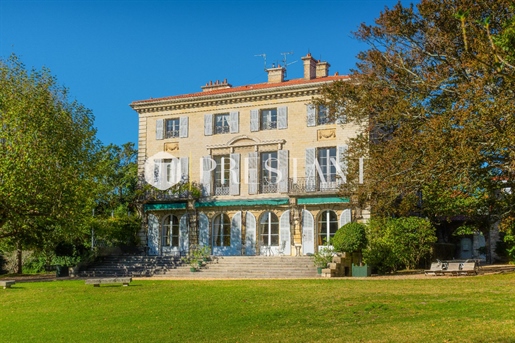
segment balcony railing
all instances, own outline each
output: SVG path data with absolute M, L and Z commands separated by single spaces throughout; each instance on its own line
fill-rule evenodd
M 340 180 L 323 182 L 322 181 L 314 177 L 302 178 L 289 178 L 289 193 L 292 194 L 313 193 L 316 192 L 329 192 L 334 193 L 338 192 L 341 182 Z
M 140 197 L 140 201 L 148 202 L 146 201 L 166 201 L 182 199 L 188 199 L 189 195 L 189 191 L 185 191 L 180 193 L 174 192 L 170 190 L 163 191 L 153 188 L 144 191 Z
M 230 189 L 229 185 L 220 183 L 215 183 L 214 192 L 214 193 L 216 196 L 223 195 L 229 195 L 230 193 Z

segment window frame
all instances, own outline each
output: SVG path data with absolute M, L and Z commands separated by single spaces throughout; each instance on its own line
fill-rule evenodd
M 261 246 L 272 247 L 279 247 L 280 243 L 280 224 L 278 216 L 272 211 L 268 211 L 263 214 L 259 222 L 259 235 L 260 233 L 259 241 Z M 275 221 L 273 220 L 275 216 Z M 266 242 L 264 241 L 266 237 Z
M 178 248 L 180 245 L 180 221 L 178 217 L 172 214 L 168 214 L 164 219 L 163 224 L 162 246 L 165 247 Z M 176 245 L 173 244 L 176 243 Z
M 180 118 L 168 118 L 170 119 L 165 119 L 164 126 L 164 137 L 165 139 L 174 138 L 179 138 L 180 136 Z M 172 123 L 172 130 L 169 130 L 169 123 Z
M 232 227 L 230 217 L 225 213 L 219 213 L 213 220 L 213 247 L 231 247 L 231 231 Z
M 274 130 L 278 128 L 278 108 L 266 108 L 268 109 L 263 109 L 259 110 L 259 129 L 262 130 Z M 270 118 L 266 118 L 264 117 L 266 113 L 270 113 Z M 273 120 L 274 118 L 275 116 L 275 121 Z
M 231 119 L 230 114 L 228 111 L 227 113 L 223 113 L 217 114 L 214 115 L 214 119 L 213 128 L 214 128 L 213 133 L 214 135 L 221 134 L 226 134 L 231 132 L 231 128 L 230 125 Z M 218 126 L 218 118 L 223 118 L 222 126 Z M 221 128 L 219 131 L 219 127 Z
M 230 155 L 216 155 L 212 157 L 216 163 L 216 167 L 213 171 L 214 193 L 216 195 L 229 195 L 230 191 L 230 183 L 231 169 L 230 171 L 231 163 L 231 159 Z M 223 167 L 223 176 L 222 173 L 222 165 Z
M 272 169 L 279 170 L 279 166 L 278 151 L 266 151 L 260 153 L 259 158 L 259 179 L 260 193 L 264 194 L 269 193 L 278 193 L 278 174 L 266 169 L 266 164 L 268 160 L 273 159 L 272 163 L 269 167 Z M 266 159 L 265 159 L 264 155 L 268 155 Z
M 325 210 L 320 213 L 317 223 L 318 229 L 318 235 L 317 239 L 319 247 L 325 244 L 331 245 L 331 239 L 339 228 L 339 224 L 338 217 L 335 211 L 331 210 Z

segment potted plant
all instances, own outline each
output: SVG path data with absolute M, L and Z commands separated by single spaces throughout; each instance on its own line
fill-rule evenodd
M 198 258 L 197 258 L 191 254 L 190 255 L 182 257 L 181 260 L 181 262 L 188 264 L 189 264 L 191 273 L 192 272 L 196 272 L 197 271 L 199 267 L 198 262 Z
M 369 265 L 363 265 L 362 258 L 362 250 L 367 247 L 367 242 L 365 226 L 359 223 L 348 223 L 341 227 L 335 234 L 331 241 L 336 252 L 355 254 L 358 260 L 358 264 L 356 265 L 352 262 L 352 276 L 359 276 L 363 277 L 371 275 L 371 270 Z
M 334 254 L 333 248 L 327 245 L 326 245 L 322 247 L 317 250 L 319 251 L 312 255 L 314 264 L 317 268 L 317 273 L 321 275 L 322 269 L 323 269 L 327 267 L 328 263 L 330 263 Z

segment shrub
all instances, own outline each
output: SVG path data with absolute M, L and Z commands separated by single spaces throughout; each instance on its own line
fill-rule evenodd
M 370 242 L 368 247 L 364 252 L 365 261 L 375 267 L 381 272 L 395 271 L 402 268 L 413 269 L 419 266 L 422 259 L 430 256 L 432 249 L 432 244 L 436 242 L 435 229 L 427 219 L 416 217 L 403 217 L 401 218 L 387 218 L 374 220 L 369 225 L 367 234 Z
M 331 240 L 331 244 L 332 244 L 336 252 L 346 252 L 351 253 L 356 252 L 360 252 L 367 246 L 366 229 L 365 225 L 358 223 L 348 223 L 338 229 L 334 236 Z

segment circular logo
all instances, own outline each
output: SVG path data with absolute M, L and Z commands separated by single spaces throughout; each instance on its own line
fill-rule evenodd
M 181 164 L 180 159 L 167 152 L 158 152 L 146 160 L 144 173 L 145 179 L 149 184 L 158 189 L 165 190 L 171 187 L 181 181 Z

